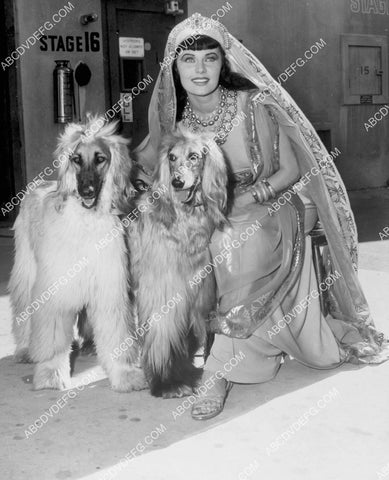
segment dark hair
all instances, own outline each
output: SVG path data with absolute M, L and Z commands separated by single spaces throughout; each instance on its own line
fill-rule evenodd
M 206 35 L 199 35 L 196 40 L 192 37 L 190 37 L 178 45 L 175 52 L 175 59 L 173 65 L 173 77 L 176 91 L 177 103 L 176 121 L 181 121 L 183 110 L 185 106 L 187 95 L 185 90 L 182 86 L 179 75 L 176 63 L 178 55 L 181 51 L 190 50 L 198 51 L 208 49 L 220 48 L 222 60 L 222 65 L 220 73 L 219 84 L 227 89 L 242 90 L 246 90 L 255 89 L 256 87 L 251 81 L 238 73 L 232 71 L 228 60 L 223 49 L 218 41 Z

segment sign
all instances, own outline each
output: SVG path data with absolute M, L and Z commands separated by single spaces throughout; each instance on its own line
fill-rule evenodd
M 44 52 L 48 51 L 57 52 L 100 52 L 100 36 L 99 32 L 84 32 L 84 35 L 77 35 L 79 36 L 69 35 L 65 36 L 59 35 L 45 35 L 40 38 L 40 50 Z
M 119 37 L 119 53 L 120 57 L 133 58 L 143 58 L 145 49 L 144 48 L 144 39 L 139 37 Z
M 125 93 L 121 92 L 120 95 L 120 100 L 122 100 L 123 101 L 121 110 L 121 114 L 123 123 L 126 123 L 133 122 L 133 116 L 132 99 L 132 95 L 128 93 Z M 126 101 L 123 100 L 126 99 Z

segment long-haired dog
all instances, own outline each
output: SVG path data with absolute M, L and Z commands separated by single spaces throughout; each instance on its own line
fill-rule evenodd
M 225 222 L 227 172 L 224 157 L 217 145 L 209 136 L 200 136 L 178 131 L 164 140 L 151 190 L 138 199 L 134 215 L 139 217 L 137 223 L 133 221 L 130 234 L 133 277 L 136 282 L 136 294 L 139 322 L 147 333 L 143 338 L 142 364 L 153 395 L 168 398 L 191 394 L 201 374 L 201 370 L 193 365 L 194 356 L 199 347 L 204 344 L 206 333 L 206 318 L 216 303 L 215 280 L 212 272 L 200 282 L 194 280 L 201 269 L 210 262 L 209 243 L 214 229 L 222 226 Z
M 47 182 L 25 197 L 15 224 L 15 260 L 9 284 L 14 317 L 13 331 L 17 346 L 15 354 L 17 361 L 31 361 L 36 363 L 33 382 L 35 389 L 64 389 L 70 386 L 69 355 L 77 313 L 84 309 L 91 325 L 98 358 L 108 376 L 113 389 L 123 391 L 144 388 L 145 380 L 141 369 L 136 366 L 139 355 L 137 345 L 129 348 L 127 338 L 136 328 L 130 295 L 128 258 L 124 231 L 115 209 L 127 189 L 131 163 L 128 153 L 127 140 L 115 134 L 116 123 L 107 124 L 99 117 L 88 117 L 86 124 L 69 124 L 60 138 L 54 165 L 60 164 L 57 182 Z

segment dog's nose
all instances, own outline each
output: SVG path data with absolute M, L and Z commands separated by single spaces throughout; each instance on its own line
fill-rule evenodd
M 95 190 L 93 186 L 91 185 L 87 185 L 82 188 L 82 192 L 81 193 L 83 197 L 93 197 L 95 194 Z
M 183 187 L 185 183 L 181 180 L 179 178 L 175 178 L 172 180 L 172 184 L 174 188 L 181 188 Z

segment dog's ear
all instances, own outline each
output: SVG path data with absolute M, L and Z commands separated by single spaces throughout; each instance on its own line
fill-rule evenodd
M 172 143 L 170 138 L 165 138 L 162 144 L 159 155 L 159 161 L 154 175 L 154 179 L 150 195 L 154 192 L 159 192 L 158 199 L 155 200 L 154 205 L 155 219 L 163 223 L 168 228 L 176 221 L 176 214 L 173 199 L 173 188 L 171 182 L 171 176 L 168 156 Z
M 225 221 L 224 213 L 227 205 L 227 169 L 225 160 L 222 152 L 213 139 L 207 138 L 207 140 L 204 144 L 203 151 L 205 153 L 206 157 L 204 161 L 204 166 L 202 184 L 202 188 L 203 200 L 208 209 L 208 213 L 213 220 L 216 226 L 221 226 Z
M 123 211 L 129 200 L 130 200 L 135 196 L 136 192 L 131 182 L 131 176 L 132 162 L 129 153 L 127 141 L 122 142 L 119 141 L 115 142 L 110 142 L 109 148 L 111 157 L 112 169 L 109 169 L 113 172 L 112 179 L 112 184 L 114 191 L 113 198 L 113 202 L 118 209 Z M 122 137 L 114 136 L 115 139 Z
M 70 123 L 65 128 L 64 132 L 59 137 L 57 147 L 54 153 L 55 160 L 54 160 L 53 164 L 58 170 L 58 191 L 62 192 L 63 196 L 59 201 L 62 209 L 63 205 L 63 201 L 66 200 L 67 196 L 77 190 L 77 184 L 75 174 L 70 159 L 80 140 L 83 129 L 81 125 L 76 123 Z

